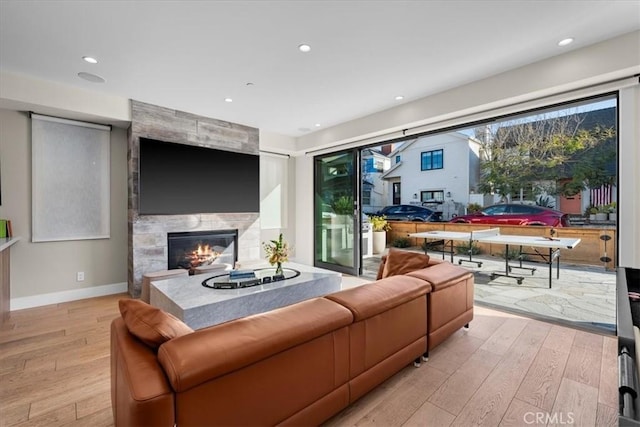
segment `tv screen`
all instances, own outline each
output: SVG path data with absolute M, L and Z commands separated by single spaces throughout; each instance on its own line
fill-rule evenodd
M 140 138 L 139 170 L 139 214 L 237 213 L 259 212 L 260 201 L 259 196 L 259 156 L 255 155 L 149 139 Z

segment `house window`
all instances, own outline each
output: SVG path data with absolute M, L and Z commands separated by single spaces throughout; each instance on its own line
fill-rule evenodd
M 365 205 L 370 205 L 371 203 L 371 190 L 369 189 L 363 189 L 362 192 L 362 204 Z
M 384 166 L 382 161 L 378 160 L 374 160 L 374 158 L 369 158 L 364 160 L 364 172 L 366 173 L 370 173 L 383 172 L 383 170 Z
M 422 171 L 426 170 L 443 169 L 443 151 L 441 148 L 440 150 L 436 150 L 424 152 L 421 153 L 421 169 Z
M 401 161 L 401 157 L 400 155 L 396 155 L 395 158 L 395 163 L 399 163 Z
M 443 202 L 444 200 L 444 192 L 443 190 L 439 190 L 437 191 L 421 191 L 420 195 L 421 199 L 421 202 L 434 202 L 432 201 Z

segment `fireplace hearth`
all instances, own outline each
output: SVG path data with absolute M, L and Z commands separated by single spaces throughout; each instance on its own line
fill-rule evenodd
M 232 230 L 213 230 L 189 232 L 170 232 L 167 234 L 168 252 L 168 269 L 184 269 L 189 270 L 189 274 L 194 274 L 199 267 L 204 268 L 218 264 L 234 266 L 238 258 L 238 252 L 237 248 L 238 240 L 238 229 Z

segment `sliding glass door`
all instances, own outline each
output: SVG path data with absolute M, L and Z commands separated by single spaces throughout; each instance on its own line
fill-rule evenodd
M 314 262 L 316 266 L 358 276 L 360 268 L 360 235 L 358 231 L 360 227 L 358 201 L 358 158 L 357 149 L 315 157 L 314 163 L 315 193 L 314 209 L 315 239 L 315 249 Z

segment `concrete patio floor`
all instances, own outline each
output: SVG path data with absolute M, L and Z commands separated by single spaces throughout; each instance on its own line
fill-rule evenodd
M 533 272 L 526 270 L 513 269 L 510 274 L 525 277 L 520 285 L 513 278 L 499 277 L 491 278 L 491 272 L 504 272 L 505 260 L 497 257 L 479 255 L 474 256 L 474 260 L 482 261 L 482 267 L 466 262 L 461 265 L 475 273 L 475 300 L 476 304 L 509 311 L 528 316 L 561 323 L 570 326 L 597 332 L 615 334 L 616 314 L 616 274 L 599 266 L 560 264 L 560 277 L 556 280 L 556 265 L 553 266 L 552 286 L 549 290 L 548 265 L 544 263 L 523 262 L 523 266 L 537 269 Z M 379 255 L 364 260 L 364 273 L 362 279 L 371 280 L 375 278 L 380 260 Z M 429 256 L 441 258 L 442 254 L 433 251 Z M 406 248 L 409 250 L 423 253 L 419 248 Z M 454 256 L 454 263 L 466 258 Z M 520 265 L 516 262 L 511 262 L 513 266 Z

